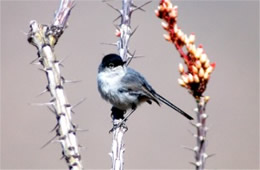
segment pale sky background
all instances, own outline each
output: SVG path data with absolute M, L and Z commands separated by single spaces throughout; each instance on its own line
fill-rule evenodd
M 211 99 L 207 106 L 207 112 L 209 116 L 207 123 L 209 127 L 207 154 L 216 153 L 216 156 L 208 160 L 206 167 L 210 169 L 259 169 L 259 1 L 185 1 L 174 1 L 179 8 L 179 25 L 185 33 L 195 32 L 196 36 L 196 44 L 202 44 L 211 61 L 216 62 L 216 68 L 208 85 L 205 95 L 209 95 Z M 35 98 L 47 85 L 45 74 L 37 69 L 42 66 L 29 65 L 31 61 L 37 57 L 35 48 L 27 43 L 27 38 L 22 32 L 29 32 L 29 21 L 34 19 L 41 23 L 48 24 L 52 21 L 55 11 L 58 7 L 60 1 L 27 1 L 23 0 L 17 1 L 1 1 L 1 129 L 1 169 L 66 169 L 65 160 L 60 160 L 61 154 L 61 146 L 57 143 L 50 144 L 44 150 L 39 148 L 56 134 L 48 132 L 56 125 L 56 118 L 46 107 L 31 106 L 30 103 L 46 102 L 50 98 L 48 94 Z M 104 54 L 116 52 L 116 47 L 100 45 L 104 42 L 108 43 L 118 41 L 114 34 L 115 30 L 112 21 L 118 16 L 115 11 L 100 1 L 84 1 L 80 0 L 73 10 L 69 19 L 69 27 L 65 31 L 55 48 L 55 52 L 59 59 L 67 57 L 61 72 L 64 78 L 83 81 L 77 84 L 68 84 L 64 87 L 71 104 L 75 104 L 83 98 L 87 98 L 85 102 L 74 110 L 73 121 L 88 132 L 78 132 L 78 142 L 86 148 L 81 151 L 84 169 L 110 169 L 111 164 L 109 155 L 112 136 L 108 132 L 112 127 L 110 115 L 111 106 L 100 98 L 96 85 L 97 68 Z M 129 129 L 125 136 L 125 169 L 194 169 L 189 162 L 194 161 L 193 153 L 182 148 L 182 146 L 195 146 L 195 140 L 188 131 L 195 131 L 188 121 L 174 111 L 164 105 L 162 106 L 143 104 L 130 118 L 127 123 Z M 139 26 L 130 43 L 130 51 L 136 51 L 136 55 L 144 55 L 145 57 L 133 60 L 130 66 L 141 72 L 159 93 L 190 114 L 194 115 L 195 101 L 186 90 L 178 85 L 178 63 L 182 61 L 174 46 L 164 40 L 163 35 L 164 31 L 161 26 L 161 20 L 156 17 L 154 13 L 159 1 L 154 1 L 145 7 L 146 12 L 138 11 L 132 15 L 132 28 Z M 110 3 L 120 8 L 121 2 L 111 0 Z M 135 4 L 140 5 L 147 1 L 139 1 Z

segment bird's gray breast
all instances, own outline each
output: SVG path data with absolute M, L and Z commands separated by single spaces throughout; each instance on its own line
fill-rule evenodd
M 131 108 L 133 104 L 137 102 L 137 97 L 130 94 L 129 91 L 125 90 L 124 85 L 126 85 L 122 81 L 122 80 L 126 74 L 125 70 L 121 68 L 122 69 L 115 70 L 111 70 L 106 72 L 100 72 L 98 75 L 98 89 L 102 97 L 103 98 L 107 101 L 108 101 L 114 106 L 120 109 L 125 110 Z

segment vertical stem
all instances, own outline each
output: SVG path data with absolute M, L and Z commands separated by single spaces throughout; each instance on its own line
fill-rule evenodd
M 112 169 L 115 170 L 122 170 L 124 169 L 123 165 L 124 165 L 123 155 L 124 151 L 125 151 L 123 138 L 124 134 L 127 130 L 126 126 L 125 126 L 123 121 L 124 117 L 123 116 L 125 112 L 123 111 L 124 112 L 119 111 L 121 116 L 117 117 L 116 114 L 118 114 L 118 110 L 116 110 L 116 111 L 112 109 L 113 127 L 113 138 L 112 147 L 110 155 L 112 160 Z M 128 47 L 129 41 L 131 34 L 131 29 L 130 25 L 132 9 L 131 9 L 133 2 L 133 0 L 122 0 L 122 10 L 120 10 L 121 20 L 119 31 L 120 31 L 120 37 L 117 43 L 118 52 L 121 57 L 123 61 L 127 61 L 131 56 L 128 55 Z
M 130 25 L 131 17 L 132 12 L 131 7 L 133 3 L 133 0 L 122 0 L 121 20 L 120 29 L 120 38 L 118 41 L 118 48 L 119 54 L 123 60 L 123 61 L 127 61 L 129 59 L 128 52 L 128 46 L 131 34 L 131 29 Z
M 65 81 L 61 74 L 60 69 L 60 63 L 54 53 L 54 47 L 66 27 L 67 21 L 69 17 L 72 8 L 74 4 L 74 0 L 61 0 L 59 9 L 57 11 L 53 22 L 50 26 L 39 24 L 35 21 L 30 21 L 30 27 L 31 29 L 28 34 L 28 40 L 31 44 L 37 48 L 38 52 L 38 60 L 43 67 L 43 71 L 47 74 L 46 75 L 48 82 L 46 90 L 50 92 L 51 98 L 50 102 L 45 104 L 49 106 L 50 110 L 56 114 L 57 124 L 55 127 L 56 132 L 56 136 L 61 145 L 62 149 L 62 154 L 66 161 L 69 169 L 74 170 L 82 170 L 81 157 L 76 136 L 76 126 L 72 123 L 71 110 L 72 107 L 69 103 L 64 90 L 64 85 Z
M 46 26 L 39 24 L 35 21 L 32 21 L 30 25 L 31 29 L 28 35 L 28 39 L 30 43 L 36 46 L 38 50 L 39 60 L 46 74 L 48 82 L 47 91 L 49 91 L 52 98 L 48 104 L 56 115 L 57 125 L 55 126 L 56 134 L 60 143 L 61 143 L 63 157 L 64 157 L 68 165 L 69 169 L 78 170 L 83 169 L 80 159 L 81 159 L 81 154 L 80 156 L 76 135 L 76 126 L 72 123 L 71 110 L 71 106 L 69 103 L 64 90 L 64 80 L 61 75 L 59 66 L 60 64 L 53 52 L 53 46 L 50 44 L 55 44 L 53 40 L 54 38 L 48 32 L 50 29 Z
M 196 166 L 196 170 L 202 170 L 204 169 L 206 160 L 208 156 L 207 157 L 206 150 L 206 146 L 207 142 L 206 138 L 207 130 L 208 129 L 206 125 L 207 114 L 205 112 L 206 106 L 206 102 L 205 97 L 199 97 L 196 102 L 197 102 L 197 107 L 195 111 L 197 115 L 197 136 L 196 134 L 197 140 L 197 145 L 195 151 Z
M 112 146 L 112 150 L 110 155 L 112 160 L 112 169 L 115 170 L 123 170 L 124 168 L 124 163 L 123 154 L 125 150 L 123 138 L 124 134 L 126 131 L 127 130 L 126 127 L 122 126 L 119 126 L 113 130 L 113 137 Z M 113 122 L 114 127 L 118 125 L 118 124 L 122 122 L 122 119 L 114 119 Z

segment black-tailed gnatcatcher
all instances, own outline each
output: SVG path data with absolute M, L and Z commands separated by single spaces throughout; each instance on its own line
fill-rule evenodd
M 118 54 L 108 54 L 103 58 L 98 70 L 97 83 L 98 81 L 98 89 L 103 99 L 110 102 L 113 106 L 112 110 L 115 109 L 120 110 L 124 113 L 129 109 L 136 110 L 137 106 L 144 102 L 151 104 L 153 101 L 159 105 L 160 105 L 159 101 L 164 103 L 184 116 L 190 120 L 194 119 L 189 115 L 179 108 L 157 93 L 155 91 L 149 84 L 141 74 L 125 65 L 126 61 L 125 63 Z

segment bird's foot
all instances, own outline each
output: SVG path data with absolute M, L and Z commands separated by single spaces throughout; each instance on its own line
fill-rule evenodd
M 113 128 L 108 132 L 111 133 L 117 129 L 119 128 L 123 128 L 125 132 L 126 131 L 128 130 L 128 128 L 125 123 L 126 123 L 126 119 L 121 119 L 117 120 L 119 119 L 114 119 L 113 122 Z

